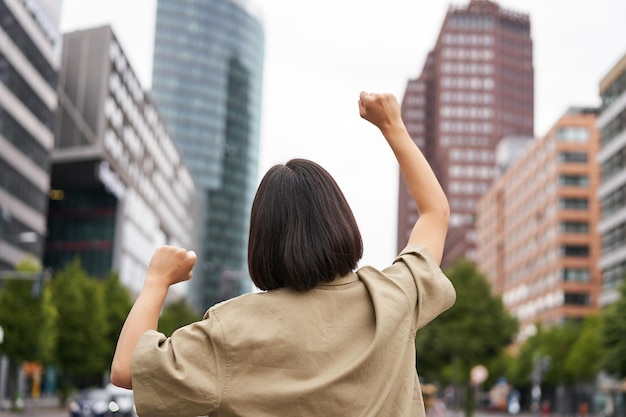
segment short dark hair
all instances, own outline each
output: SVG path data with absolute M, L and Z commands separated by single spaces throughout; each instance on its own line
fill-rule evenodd
M 304 159 L 293 159 L 282 165 L 276 165 L 269 169 L 260 183 L 252 205 L 248 249 L 248 266 L 252 280 L 259 289 L 268 290 L 285 287 L 300 291 L 307 291 L 322 282 L 329 282 L 354 270 L 363 253 L 362 238 L 352 211 L 339 187 L 331 175 L 317 163 Z

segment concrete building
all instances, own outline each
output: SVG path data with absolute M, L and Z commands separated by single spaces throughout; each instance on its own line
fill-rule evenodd
M 424 153 L 448 196 L 451 209 L 450 226 L 441 266 L 448 267 L 460 256 L 475 260 L 475 243 L 474 214 L 476 203 L 498 174 L 495 151 L 500 140 L 506 136 L 534 136 L 534 78 L 532 42 L 528 15 L 504 9 L 494 2 L 486 0 L 471 0 L 466 7 L 453 6 L 449 8 L 433 50 L 428 54 L 422 72 L 418 78 L 409 81 L 402 102 L 402 115 L 411 136 Z M 405 245 L 417 215 L 415 205 L 402 178 L 400 178 L 397 244 L 399 250 Z
M 264 54 L 264 32 L 258 15 L 251 7 L 252 1 L 234 0 L 195 1 L 191 0 L 158 0 L 157 5 L 152 90 L 156 101 L 200 189 L 200 216 L 196 221 L 201 237 L 199 246 L 195 248 L 199 258 L 194 271 L 191 298 L 198 309 L 205 309 L 218 302 L 252 290 L 247 265 L 247 244 L 250 207 L 258 181 L 258 159 Z
M 30 252 L 41 260 L 46 229 L 46 216 L 50 176 L 50 156 L 54 143 L 52 130 L 57 103 L 56 91 L 61 47 L 61 35 L 59 29 L 59 20 L 61 0 L 22 1 L 18 0 L 0 0 L 0 270 L 11 269 Z
M 617 290 L 626 276 L 626 116 L 626 55 L 624 55 L 600 82 L 600 94 L 602 101 L 597 122 L 597 126 L 600 132 L 600 149 L 597 161 L 601 168 L 601 178 L 598 193 L 602 207 L 601 218 L 598 226 L 602 241 L 602 252 L 599 263 L 599 267 L 602 271 L 603 287 L 600 304 L 605 305 L 617 300 L 619 296 Z
M 141 289 L 148 263 L 156 246 L 164 243 L 192 248 L 195 243 L 193 218 L 196 190 L 191 175 L 170 135 L 151 98 L 141 87 L 119 43 L 110 27 L 105 26 L 65 34 L 59 83 L 59 109 L 55 126 L 55 148 L 53 154 L 45 265 L 55 268 L 61 268 L 78 256 L 90 276 L 103 277 L 112 270 L 118 271 L 121 281 L 135 293 Z
M 537 323 L 547 326 L 558 324 L 567 319 L 579 319 L 597 310 L 601 283 L 597 263 L 600 252 L 600 241 L 596 226 L 599 215 L 599 201 L 596 195 L 599 179 L 599 171 L 596 161 L 599 137 L 595 124 L 597 109 L 585 108 L 571 108 L 558 120 L 546 135 L 532 142 L 525 153 L 498 178 L 478 203 L 476 212 L 477 254 L 476 260 L 479 270 L 484 273 L 490 282 L 494 293 L 501 296 L 506 309 L 516 316 L 520 323 L 521 340 L 535 333 Z

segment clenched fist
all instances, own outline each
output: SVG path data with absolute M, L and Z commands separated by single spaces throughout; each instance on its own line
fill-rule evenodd
M 145 280 L 163 285 L 170 286 L 177 283 L 189 280 L 192 276 L 192 269 L 197 259 L 197 256 L 194 251 L 188 251 L 185 249 L 172 246 L 160 246 L 155 251 L 151 259 Z
M 391 94 L 377 94 L 361 92 L 359 99 L 359 111 L 360 115 L 363 119 L 367 120 L 379 128 L 383 132 L 391 128 L 399 126 L 403 126 L 399 104 L 396 98 Z

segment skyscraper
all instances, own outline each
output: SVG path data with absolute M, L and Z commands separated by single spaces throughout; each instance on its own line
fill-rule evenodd
M 248 291 L 250 287 L 247 268 L 247 238 L 250 207 L 257 181 L 258 153 L 260 129 L 261 94 L 264 51 L 264 33 L 260 20 L 247 1 L 237 0 L 211 0 L 202 2 L 190 0 L 159 0 L 157 6 L 152 89 L 157 104 L 167 123 L 200 190 L 200 219 L 195 219 L 201 240 L 200 247 L 194 248 L 199 256 L 192 282 L 192 301 L 199 308 L 206 308 L 217 302 Z
M 193 245 L 195 235 L 190 213 L 194 212 L 196 189 L 190 173 L 172 139 L 149 94 L 143 91 L 123 49 L 109 25 L 64 34 L 58 94 L 60 106 L 56 116 L 50 199 L 45 257 L 45 264 L 56 269 L 64 267 L 76 257 L 80 257 L 82 266 L 91 276 L 104 278 L 112 269 L 119 273 L 120 280 L 136 295 L 141 290 L 150 259 L 155 246 L 168 244 L 186 247 Z
M 418 78 L 409 81 L 402 102 L 402 115 L 411 136 L 424 153 L 447 194 L 451 209 L 450 226 L 442 266 L 448 266 L 460 257 L 475 259 L 475 244 L 474 211 L 478 200 L 498 173 L 495 151 L 499 141 L 506 136 L 534 136 L 534 78 L 532 44 L 529 15 L 507 10 L 488 0 L 471 0 L 466 7 L 451 6 L 448 10 L 434 48 L 427 56 L 422 72 Z M 405 245 L 417 215 L 414 203 L 402 178 L 400 178 L 397 245 L 399 249 Z
M 61 35 L 59 29 L 59 20 L 61 0 L 36 0 L 32 1 L 0 0 L 0 269 L 10 269 L 29 252 L 41 259 L 46 228 L 46 219 L 50 174 L 50 155 L 54 143 L 52 131 L 54 116 L 57 106 L 57 81 L 61 47 Z

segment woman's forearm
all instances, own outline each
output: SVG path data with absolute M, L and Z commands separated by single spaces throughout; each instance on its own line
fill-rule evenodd
M 151 283 L 147 281 L 146 284 L 140 293 L 127 318 L 122 329 L 117 345 L 111 368 L 111 382 L 115 385 L 132 390 L 131 369 L 132 355 L 139 339 L 147 330 L 157 330 L 160 313 L 168 291 L 168 287 L 160 283 Z

